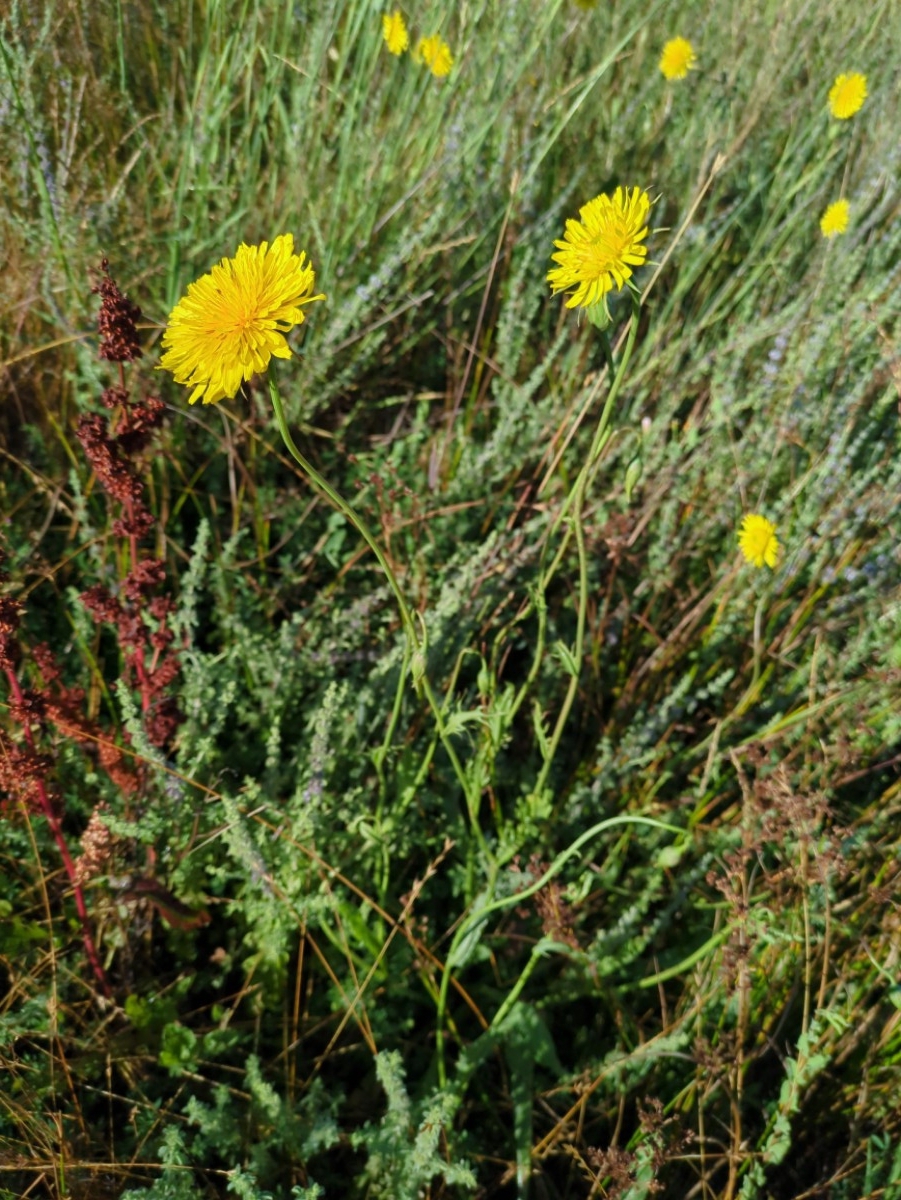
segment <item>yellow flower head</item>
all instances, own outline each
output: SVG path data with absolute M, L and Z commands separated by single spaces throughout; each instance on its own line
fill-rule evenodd
M 391 14 L 386 14 L 382 16 L 383 30 L 383 36 L 389 52 L 395 55 L 400 55 L 409 47 L 409 37 L 405 22 L 400 10 L 396 10 Z
M 765 565 L 771 568 L 775 567 L 779 551 L 779 544 L 776 534 L 776 527 L 764 516 L 757 514 L 749 514 L 744 517 L 739 534 L 739 547 L 745 559 L 760 569 Z
M 846 232 L 849 223 L 850 207 L 846 199 L 841 199 L 828 206 L 820 221 L 820 229 L 823 236 L 827 238 L 832 238 Z
M 692 45 L 688 40 L 682 37 L 678 37 L 666 42 L 659 63 L 659 68 L 667 80 L 671 81 L 685 78 L 689 70 L 695 68 L 697 61 Z
M 201 398 L 206 405 L 235 395 L 242 382 L 267 369 L 271 357 L 291 358 L 284 334 L 305 320 L 301 305 L 325 299 L 323 294 L 313 295 L 315 275 L 303 252 L 295 256 L 293 234 L 282 234 L 270 246 L 266 241 L 257 246 L 241 245 L 233 259 L 225 258 L 207 274 L 188 286 L 187 292 L 172 310 L 161 344 L 167 348 L 159 365 L 173 374 L 176 382 L 193 388 L 189 403 Z
M 564 239 L 554 242 L 559 251 L 551 259 L 561 265 L 546 273 L 554 293 L 575 288 L 565 307 L 591 307 L 603 300 L 610 290 L 623 288 L 633 273 L 631 267 L 643 264 L 648 251 L 643 242 L 649 232 L 647 223 L 651 202 L 648 194 L 637 187 L 629 190 L 619 186 L 611 197 L 603 193 L 579 209 L 580 221 L 567 220 Z
M 828 95 L 828 101 L 830 113 L 834 118 L 843 120 L 848 119 L 857 113 L 862 107 L 867 95 L 867 84 L 866 75 L 859 73 L 840 74 L 836 79 Z
M 417 58 L 425 63 L 436 78 L 443 78 L 449 74 L 454 62 L 449 46 L 437 33 L 427 38 L 420 38 L 417 49 Z

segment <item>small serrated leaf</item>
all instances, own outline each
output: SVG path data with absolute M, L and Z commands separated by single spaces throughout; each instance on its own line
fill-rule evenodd
M 559 660 L 568 674 L 577 679 L 579 675 L 579 669 L 572 652 L 566 644 L 561 641 L 557 641 L 552 648 L 552 651 Z
M 544 725 L 544 716 L 539 703 L 537 699 L 533 699 L 532 712 L 532 720 L 538 746 L 543 761 L 546 761 L 550 752 L 550 743 Z
M 476 950 L 481 940 L 487 919 L 487 915 L 480 917 L 480 911 L 487 907 L 491 899 L 491 893 L 486 889 L 479 893 L 473 901 L 467 921 L 468 928 L 460 940 L 452 948 L 447 960 L 445 970 L 458 970 L 465 966 Z

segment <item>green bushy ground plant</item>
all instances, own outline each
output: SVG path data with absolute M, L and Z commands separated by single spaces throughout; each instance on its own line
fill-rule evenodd
M 380 8 L 360 0 L 187 0 L 106 6 L 60 0 L 42 7 L 14 3 L 0 20 L 4 399 L 0 417 L 4 637 L 21 694 L 4 693 L 0 967 L 0 1196 L 172 1198 L 366 1196 L 901 1197 L 898 863 L 901 624 L 898 539 L 901 261 L 896 100 L 901 26 L 897 6 L 791 3 L 438 3 L 405 10 L 413 42 L 440 29 L 456 59 L 446 80 L 383 45 Z M 234 400 L 197 408 L 156 364 L 165 318 L 188 284 L 224 255 L 293 230 L 326 294 L 275 371 L 294 441 L 372 530 L 415 617 L 416 661 L 388 581 L 352 523 L 322 499 L 280 441 L 265 384 L 255 380 Z M 611 378 L 600 332 L 549 295 L 552 244 L 585 201 L 622 184 L 658 195 L 639 319 L 625 294 L 611 298 L 614 363 L 635 340 L 614 407 L 612 437 L 591 457 Z M 151 519 L 140 539 L 122 532 L 129 504 L 104 487 L 103 448 L 129 430 L 120 406 L 87 452 L 80 435 L 118 385 L 139 405 L 159 395 L 166 414 L 142 442 L 116 442 Z M 96 356 L 101 258 L 141 312 L 142 357 L 119 367 Z M 773 572 L 742 562 L 735 537 L 744 512 L 766 512 L 783 549 Z M 130 571 L 151 559 L 165 565 L 119 621 L 96 622 L 80 598 L 90 588 L 123 598 Z M 870 95 L 851 121 L 831 120 L 825 97 L 836 74 L 865 71 Z M 686 80 L 667 82 L 657 67 L 665 40 L 690 37 L 699 61 Z M 848 232 L 827 242 L 818 220 L 841 193 L 852 205 Z M 165 652 L 178 674 L 152 680 Z

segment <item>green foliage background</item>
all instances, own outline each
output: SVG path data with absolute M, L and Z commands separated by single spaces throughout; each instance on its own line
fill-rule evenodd
M 40 820 L 6 805 L 2 841 L 0 1185 L 11 1196 L 247 1197 L 592 1196 L 901 1197 L 898 849 L 901 647 L 898 538 L 901 261 L 898 118 L 901 10 L 889 0 L 863 5 L 783 0 L 429 3 L 404 9 L 413 37 L 441 30 L 457 60 L 447 81 L 383 49 L 380 7 L 357 0 L 115 0 L 12 4 L 0 21 L 0 179 L 3 534 L 16 593 L 26 598 L 25 643 L 49 639 L 103 727 L 151 764 L 152 789 L 134 812 L 80 748 L 58 741 L 53 764 L 73 848 L 98 802 L 106 801 L 121 858 L 90 890 L 91 913 L 116 1000 L 97 1003 L 53 843 Z M 152 370 L 165 317 L 188 283 L 238 246 L 286 231 L 309 253 L 329 302 L 312 311 L 278 380 L 301 449 L 376 529 L 417 612 L 460 777 L 412 686 L 396 701 L 404 644 L 390 590 L 356 534 L 312 492 L 279 443 L 264 386 L 216 407 L 187 409 L 185 391 Z M 102 255 L 145 316 L 146 357 L 128 375 L 133 392 L 161 394 L 171 412 L 146 472 L 157 542 L 178 592 L 185 725 L 168 760 L 146 743 L 109 634 L 99 634 L 77 596 L 118 569 L 112 515 L 72 433 L 114 375 L 96 356 L 94 272 Z M 536 585 L 606 392 L 598 334 L 547 294 L 551 244 L 583 202 L 622 183 L 659 195 L 636 350 L 583 519 L 591 596 L 575 701 L 556 747 L 549 740 L 568 689 L 578 567 L 570 547 L 544 594 Z M 210 924 L 181 932 L 123 895 L 121 879 L 149 868 L 178 899 L 210 914 Z M 775 520 L 784 552 L 773 574 L 739 563 L 735 530 L 748 510 Z M 865 70 L 871 94 L 851 122 L 830 121 L 825 98 L 836 73 Z M 672 85 L 656 69 L 665 39 L 690 37 L 700 69 Z M 841 193 L 852 203 L 849 233 L 827 244 L 818 217 Z M 626 472 L 637 461 L 642 479 L 627 499 Z M 615 335 L 629 314 L 614 301 Z

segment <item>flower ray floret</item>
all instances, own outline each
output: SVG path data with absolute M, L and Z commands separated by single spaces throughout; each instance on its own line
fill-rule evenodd
M 771 569 L 775 567 L 780 549 L 775 525 L 761 514 L 748 514 L 743 519 L 738 538 L 741 552 L 746 560 L 761 569 L 765 564 Z
M 159 366 L 171 372 L 178 383 L 191 387 L 190 404 L 202 398 L 204 405 L 234 396 L 243 382 L 266 370 L 272 357 L 286 359 L 292 354 L 284 335 L 305 320 L 302 306 L 325 298 L 323 294 L 314 295 L 315 273 L 304 252 L 295 255 L 293 234 L 282 234 L 270 244 L 241 245 L 234 258 L 223 258 L 210 272 L 188 286 L 187 292 L 172 310 L 161 344 L 166 349 Z
M 677 37 L 665 43 L 658 66 L 661 72 L 668 81 L 680 80 L 685 78 L 690 70 L 696 67 L 697 59 L 691 42 L 683 37 Z
M 820 221 L 820 229 L 823 236 L 828 239 L 845 233 L 848 227 L 850 214 L 850 205 L 846 199 L 841 199 L 829 205 L 825 211 Z
M 437 33 L 428 37 L 421 38 L 417 47 L 417 57 L 426 64 L 436 78 L 443 78 L 449 75 L 454 61 L 448 44 Z
M 643 244 L 649 232 L 647 224 L 651 202 L 648 193 L 637 187 L 630 190 L 619 186 L 611 196 L 601 194 L 580 209 L 579 220 L 567 219 L 563 240 L 554 241 L 558 251 L 551 259 L 560 265 L 546 273 L 554 293 L 575 289 L 565 302 L 567 307 L 592 307 L 605 299 L 608 292 L 621 289 L 629 282 L 635 267 L 644 264 L 648 248 Z
M 382 18 L 383 26 L 383 35 L 387 48 L 391 54 L 399 56 L 409 47 L 409 37 L 406 25 L 401 11 L 399 9 L 390 14 L 384 14 Z
M 828 97 L 828 103 L 830 112 L 833 117 L 840 120 L 846 120 L 855 115 L 862 107 L 867 95 L 867 82 L 866 75 L 858 72 L 837 75 Z

